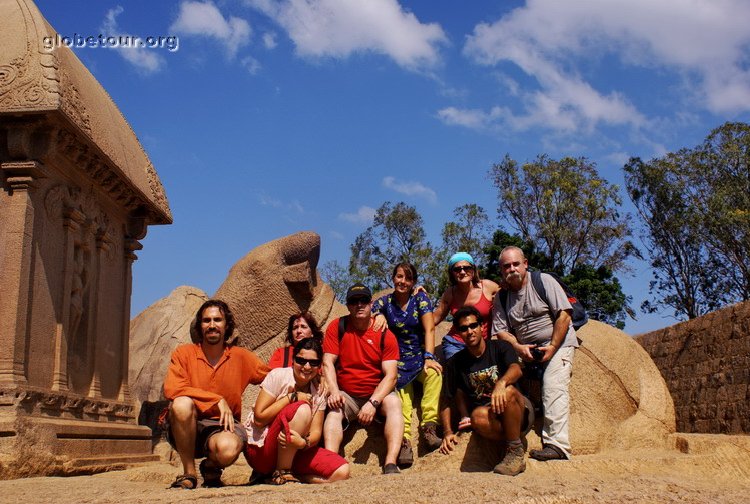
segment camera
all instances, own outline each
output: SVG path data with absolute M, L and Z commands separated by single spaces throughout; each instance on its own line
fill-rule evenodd
M 540 361 L 543 359 L 545 352 L 542 350 L 537 346 L 530 348 L 530 352 L 532 356 L 535 361 Z

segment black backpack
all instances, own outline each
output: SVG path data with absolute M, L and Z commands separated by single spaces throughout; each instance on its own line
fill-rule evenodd
M 589 317 L 585 309 L 572 291 L 561 279 L 556 273 L 547 273 L 560 285 L 568 299 L 572 307 L 572 312 L 571 319 L 573 327 L 576 331 L 588 322 Z M 530 271 L 532 285 L 542 300 L 549 306 L 549 302 L 541 276 L 541 271 Z M 506 318 L 509 331 L 510 329 L 510 324 L 507 305 L 508 301 L 508 290 L 503 290 L 498 293 L 503 307 L 506 313 Z

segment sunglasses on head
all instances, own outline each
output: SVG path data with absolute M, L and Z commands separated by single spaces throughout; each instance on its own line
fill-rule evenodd
M 460 272 L 464 271 L 468 272 L 474 270 L 474 266 L 468 265 L 464 265 L 466 266 L 453 266 L 452 271 L 456 272 Z
M 296 356 L 295 358 L 294 356 L 294 361 L 298 364 L 303 367 L 307 364 L 308 364 L 312 367 L 318 367 L 322 364 L 320 359 L 307 359 L 300 356 Z
M 459 333 L 460 332 L 465 332 L 469 330 L 473 330 L 480 326 L 480 322 L 474 322 L 474 323 L 463 325 L 458 326 Z

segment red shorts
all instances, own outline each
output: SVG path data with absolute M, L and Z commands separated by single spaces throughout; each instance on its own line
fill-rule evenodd
M 245 453 L 246 459 L 251 467 L 262 474 L 271 474 L 276 469 L 278 445 L 278 435 L 284 427 L 284 420 L 289 421 L 294 417 L 298 408 L 305 403 L 301 400 L 284 407 L 270 425 L 262 448 L 248 443 Z M 345 459 L 336 453 L 318 446 L 296 451 L 292 466 L 292 472 L 298 475 L 310 475 L 328 478 L 340 467 L 347 463 Z

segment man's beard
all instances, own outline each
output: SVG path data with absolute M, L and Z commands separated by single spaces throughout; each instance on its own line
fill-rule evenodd
M 505 276 L 505 282 L 510 286 L 517 289 L 522 285 L 523 279 L 522 275 L 518 272 L 512 272 Z

